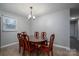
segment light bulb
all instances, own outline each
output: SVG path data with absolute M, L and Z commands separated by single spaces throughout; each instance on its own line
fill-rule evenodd
M 33 16 L 33 19 L 35 19 L 35 16 Z
M 76 17 L 72 17 L 71 19 L 76 19 Z
M 31 17 L 31 15 L 29 15 L 28 18 L 29 20 Z

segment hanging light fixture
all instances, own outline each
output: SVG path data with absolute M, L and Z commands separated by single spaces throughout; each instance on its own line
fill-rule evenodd
M 32 11 L 33 7 L 31 5 L 30 10 L 31 10 L 29 15 L 28 16 L 28 20 L 32 19 L 35 20 L 35 16 L 34 16 Z

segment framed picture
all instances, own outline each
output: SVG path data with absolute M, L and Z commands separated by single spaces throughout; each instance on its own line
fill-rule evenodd
M 16 31 L 16 20 L 10 17 L 5 16 L 4 15 L 2 19 L 3 27 L 2 25 L 3 31 Z

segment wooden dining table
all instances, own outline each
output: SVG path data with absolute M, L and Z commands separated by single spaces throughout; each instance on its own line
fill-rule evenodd
M 42 44 L 42 43 L 46 42 L 47 44 L 48 40 L 46 37 L 46 39 L 42 39 L 40 36 L 39 39 L 35 39 L 35 37 L 31 35 L 29 38 L 29 40 L 30 44 L 35 45 L 37 45 L 36 51 L 38 52 L 35 54 L 40 55 L 38 54 L 39 48 Z
M 40 36 L 37 40 L 32 34 L 29 38 L 30 38 L 29 41 L 30 42 L 35 44 L 36 42 L 39 46 L 40 45 L 44 42 L 48 42 L 47 36 L 46 39 L 42 39 Z

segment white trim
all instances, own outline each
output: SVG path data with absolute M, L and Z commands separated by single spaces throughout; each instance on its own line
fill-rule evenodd
M 69 51 L 70 51 L 70 48 L 68 47 L 63 46 L 55 44 L 53 45 L 56 47 L 63 48 Z
M 18 42 L 12 42 L 14 43 L 10 43 L 6 45 L 1 46 L 0 48 L 2 48 L 10 46 L 16 44 L 18 44 Z
M 10 46 L 16 44 L 20 43 L 18 42 L 14 42 L 6 45 L 1 46 L 0 48 L 2 48 Z M 55 44 L 53 45 L 56 47 L 63 48 L 70 51 L 70 48 L 68 47 L 63 46 Z

